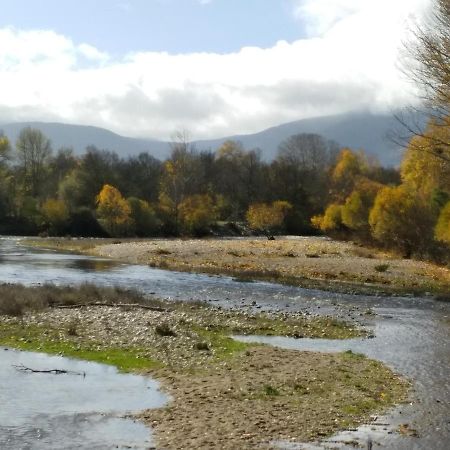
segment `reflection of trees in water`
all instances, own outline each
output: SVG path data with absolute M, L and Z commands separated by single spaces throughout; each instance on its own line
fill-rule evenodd
M 106 271 L 118 266 L 119 264 L 113 261 L 107 260 L 83 259 L 79 259 L 81 260 L 76 260 L 71 262 L 70 267 L 76 269 L 84 271 Z

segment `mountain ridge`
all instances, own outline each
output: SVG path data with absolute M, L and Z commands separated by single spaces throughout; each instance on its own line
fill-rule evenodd
M 304 133 L 317 133 L 328 139 L 333 140 L 343 147 L 349 147 L 356 150 L 361 149 L 378 158 L 382 164 L 390 166 L 398 165 L 401 159 L 402 149 L 388 140 L 387 136 L 398 124 L 393 115 L 368 113 L 352 113 L 299 120 L 271 127 L 256 133 L 236 135 L 214 139 L 204 139 L 191 142 L 200 150 L 207 149 L 216 150 L 224 142 L 231 139 L 240 141 L 246 149 L 260 148 L 264 159 L 269 161 L 274 158 L 279 144 L 293 134 Z M 165 159 L 170 153 L 170 142 L 153 139 L 135 138 L 123 136 L 107 129 L 88 125 L 76 125 L 54 122 L 45 122 L 34 121 L 26 122 L 7 123 L 0 126 L 9 139 L 14 143 L 22 129 L 28 126 L 39 129 L 51 140 L 53 148 L 72 147 L 77 155 L 85 152 L 86 147 L 93 145 L 100 149 L 106 149 L 117 152 L 118 156 L 125 157 L 143 152 L 147 152 L 159 159 Z

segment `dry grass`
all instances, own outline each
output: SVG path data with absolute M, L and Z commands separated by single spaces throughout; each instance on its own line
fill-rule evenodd
M 19 317 L 30 311 L 38 312 L 50 307 L 82 305 L 89 303 L 105 303 L 112 304 L 123 303 L 153 305 L 151 304 L 160 305 L 159 301 L 145 298 L 136 291 L 123 289 L 115 287 L 100 287 L 90 284 L 85 284 L 78 287 L 60 287 L 53 285 L 49 285 L 39 286 L 31 288 L 19 285 L 4 284 L 0 286 L 0 315 L 16 316 Z

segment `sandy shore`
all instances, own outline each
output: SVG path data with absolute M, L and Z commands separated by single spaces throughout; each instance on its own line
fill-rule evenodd
M 39 245 L 48 246 L 56 248 L 76 250 L 132 263 L 145 264 L 165 269 L 230 275 L 235 277 L 267 280 L 312 288 L 317 288 L 341 292 L 376 294 L 399 294 L 450 293 L 450 269 L 429 263 L 407 259 L 402 259 L 372 249 L 368 249 L 355 244 L 314 237 L 306 238 L 280 238 L 275 241 L 259 239 L 225 240 L 215 239 L 193 240 L 156 240 L 126 241 L 77 240 L 49 239 L 38 241 Z

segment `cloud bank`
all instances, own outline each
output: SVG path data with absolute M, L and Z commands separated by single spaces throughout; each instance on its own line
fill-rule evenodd
M 118 60 L 87 43 L 76 43 L 67 37 L 48 30 L 20 30 L 12 28 L 0 29 L 0 122 L 31 120 L 58 121 L 101 126 L 126 135 L 166 139 L 177 129 L 187 129 L 195 139 L 242 133 L 251 133 L 286 121 L 358 110 L 387 111 L 412 102 L 412 87 L 403 79 L 399 69 L 399 49 L 407 37 L 408 28 L 414 20 L 420 19 L 431 0 L 291 0 L 293 12 L 300 26 L 307 30 L 308 37 L 291 43 L 280 41 L 270 48 L 246 47 L 235 53 L 225 54 L 201 53 L 176 55 L 148 52 L 130 53 Z

